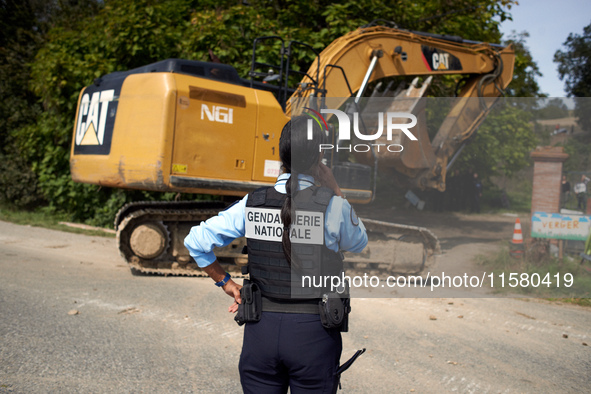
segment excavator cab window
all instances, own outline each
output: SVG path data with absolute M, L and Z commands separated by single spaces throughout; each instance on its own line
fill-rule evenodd
M 230 69 L 226 67 L 222 67 L 215 65 L 211 65 L 208 69 L 208 77 L 212 79 L 230 83 L 236 83 L 240 80 L 236 78 L 238 76 L 236 71 L 234 68 Z

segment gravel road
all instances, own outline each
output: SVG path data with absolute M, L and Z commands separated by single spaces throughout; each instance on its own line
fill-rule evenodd
M 133 276 L 118 254 L 114 239 L 86 236 L 0 222 L 0 392 L 19 393 L 75 392 L 178 393 L 232 393 L 241 391 L 237 368 L 243 332 L 226 311 L 231 300 L 207 279 L 148 276 Z M 591 310 L 571 305 L 534 300 L 460 297 L 453 298 L 372 298 L 354 299 L 349 333 L 344 334 L 343 361 L 361 347 L 368 350 L 343 377 L 343 393 L 441 392 L 488 393 L 590 392 L 591 382 Z M 444 246 L 444 260 L 450 263 L 471 252 L 470 242 L 460 242 L 461 234 L 452 234 Z

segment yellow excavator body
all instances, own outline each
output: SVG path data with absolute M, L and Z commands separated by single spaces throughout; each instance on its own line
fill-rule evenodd
M 115 90 L 112 86 L 106 86 L 103 90 L 83 91 L 79 100 L 79 109 L 71 157 L 71 172 L 74 181 L 98 184 L 103 186 L 157 191 L 241 195 L 274 181 L 279 173 L 280 164 L 277 147 L 281 129 L 288 119 L 272 93 L 193 76 L 169 72 L 134 73 L 123 79 L 118 96 L 103 93 Z M 102 95 L 112 100 L 99 101 Z M 111 129 L 102 123 L 113 122 Z

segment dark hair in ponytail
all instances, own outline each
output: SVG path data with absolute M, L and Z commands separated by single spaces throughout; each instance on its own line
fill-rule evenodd
M 292 213 L 296 207 L 291 205 L 299 189 L 298 178 L 299 174 L 309 174 L 309 172 L 319 160 L 320 154 L 319 148 L 325 137 L 324 132 L 316 122 L 312 120 L 312 138 L 308 141 L 308 121 L 311 118 L 304 116 L 299 116 L 291 119 L 283 128 L 279 144 L 279 153 L 285 172 L 292 174 L 286 185 L 286 199 L 281 210 L 280 216 L 283 224 L 283 229 L 282 244 L 285 256 L 290 266 L 298 265 L 296 261 L 292 261 L 291 244 L 289 231 L 292 221 Z

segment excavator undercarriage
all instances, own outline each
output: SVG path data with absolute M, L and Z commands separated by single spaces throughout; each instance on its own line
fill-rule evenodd
M 182 243 L 192 227 L 214 215 L 224 208 L 224 204 L 219 202 L 186 202 L 144 202 L 128 204 L 120 210 L 116 218 L 117 240 L 120 252 L 134 273 L 145 273 L 180 276 L 206 276 L 196 265 Z M 439 242 L 434 234 L 426 228 L 402 225 L 367 219 L 362 219 L 368 233 L 369 243 L 361 254 L 345 252 L 344 264 L 348 273 L 359 272 L 363 274 L 387 273 L 391 275 L 419 274 L 428 271 L 435 263 L 435 257 L 440 251 Z M 222 266 L 236 277 L 240 277 L 242 266 L 247 264 L 246 243 L 244 238 L 239 238 L 226 247 L 215 249 L 215 254 Z

